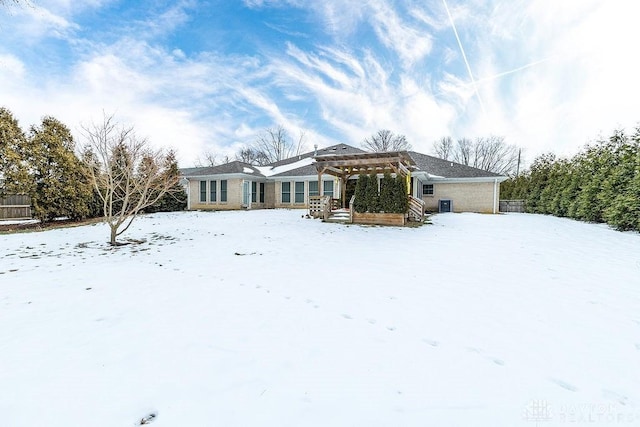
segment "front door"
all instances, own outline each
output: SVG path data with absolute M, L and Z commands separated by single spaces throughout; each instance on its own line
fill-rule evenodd
M 251 182 L 246 180 L 244 181 L 243 182 L 243 207 L 245 207 L 249 209 L 251 208 Z

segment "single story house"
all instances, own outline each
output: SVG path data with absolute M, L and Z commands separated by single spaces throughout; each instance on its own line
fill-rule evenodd
M 359 165 L 373 163 L 371 157 L 382 158 L 385 153 L 373 154 L 345 144 L 339 144 L 262 166 L 257 166 L 238 161 L 211 167 L 181 169 L 181 175 L 187 189 L 188 199 L 187 210 L 225 210 L 283 208 L 308 208 L 311 196 L 328 195 L 346 205 L 354 191 L 359 172 L 354 172 L 348 167 L 341 167 L 342 175 L 331 174 L 331 166 L 320 169 L 319 164 L 334 164 L 326 160 L 340 159 L 342 165 L 353 163 Z M 411 195 L 424 201 L 426 212 L 469 212 L 498 213 L 500 183 L 508 177 L 412 151 L 390 153 L 404 159 L 402 168 L 408 170 Z M 377 161 L 377 171 L 381 177 L 383 171 Z M 391 171 L 397 170 L 390 164 Z

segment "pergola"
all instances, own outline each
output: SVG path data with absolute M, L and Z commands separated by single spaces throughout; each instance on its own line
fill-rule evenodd
M 355 175 L 366 174 L 381 173 L 390 172 L 404 177 L 410 175 L 410 170 L 415 164 L 409 155 L 406 151 L 398 151 L 396 152 L 364 153 L 350 154 L 328 154 L 314 157 L 316 167 L 318 174 L 318 182 L 321 183 L 323 174 L 328 174 L 340 178 L 341 182 L 341 196 L 343 207 L 347 206 L 346 195 L 346 184 L 349 178 Z

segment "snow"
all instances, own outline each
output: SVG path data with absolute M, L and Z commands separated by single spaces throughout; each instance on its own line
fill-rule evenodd
M 124 237 L 147 241 L 111 249 L 105 242 L 109 231 L 103 224 L 2 236 L 0 251 L 0 426 L 135 426 L 143 419 L 153 426 L 355 426 L 493 426 L 640 425 L 640 235 L 552 217 L 517 214 L 502 215 L 444 214 L 432 217 L 433 225 L 411 228 L 352 226 L 302 218 L 302 210 L 268 210 L 240 212 L 190 212 L 147 215 L 136 220 Z
M 248 167 L 244 167 L 243 170 L 244 173 L 250 174 L 254 173 L 253 169 L 252 169 Z
M 307 157 L 302 159 L 295 162 L 275 167 L 267 166 L 255 166 L 264 176 L 269 177 L 278 174 L 290 171 L 301 167 L 311 165 L 316 161 L 311 157 Z
M 33 219 L 18 219 L 16 220 L 0 220 L 0 226 L 5 225 L 11 225 L 34 224 L 39 222 L 39 220 Z

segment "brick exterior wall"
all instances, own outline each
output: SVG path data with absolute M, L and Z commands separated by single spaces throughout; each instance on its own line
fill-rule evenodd
M 438 204 L 441 199 L 451 199 L 454 212 L 469 212 L 490 213 L 494 213 L 494 182 L 486 183 L 434 183 L 434 195 L 422 195 L 422 198 L 425 203 L 425 210 L 433 212 L 438 212 Z M 499 184 L 498 187 L 496 200 L 499 200 Z M 495 206 L 495 212 L 498 212 L 498 206 Z M 418 189 L 421 193 L 422 188 Z

